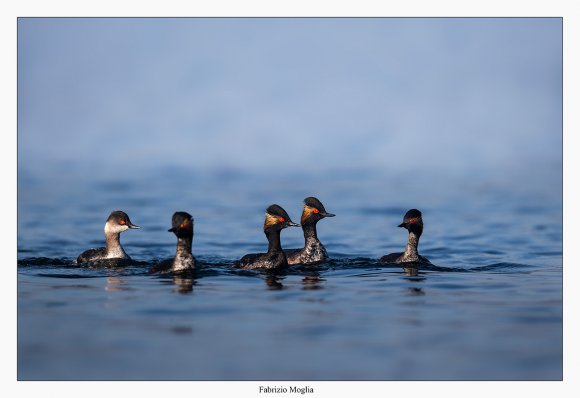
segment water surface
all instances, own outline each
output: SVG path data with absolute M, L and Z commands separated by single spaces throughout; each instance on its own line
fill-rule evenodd
M 513 380 L 553 380 L 562 379 L 562 199 L 542 191 L 500 190 L 466 182 L 461 190 L 422 195 L 402 183 L 399 190 L 387 189 L 396 183 L 372 175 L 360 180 L 345 173 L 321 177 L 289 177 L 284 182 L 270 176 L 227 173 L 202 177 L 174 170 L 161 176 L 99 182 L 63 176 L 62 187 L 71 185 L 77 189 L 63 189 L 26 175 L 20 175 L 18 258 L 18 378 L 22 380 Z M 321 220 L 318 231 L 333 260 L 315 267 L 295 267 L 277 274 L 235 270 L 231 263 L 246 253 L 265 250 L 266 241 L 261 229 L 264 210 L 271 202 L 281 204 L 295 221 L 299 221 L 303 197 L 316 195 L 336 218 Z M 121 237 L 126 250 L 138 264 L 118 269 L 73 267 L 68 263 L 86 248 L 102 245 L 104 220 L 113 209 L 122 209 L 143 229 L 127 231 Z M 173 211 L 189 211 L 196 218 L 193 251 L 201 266 L 193 278 L 147 275 L 148 266 L 174 254 L 175 236 L 167 232 Z M 396 227 L 407 209 L 413 207 L 421 209 L 426 224 L 419 251 L 436 265 L 418 270 L 377 264 L 379 256 L 403 249 L 407 232 Z M 286 249 L 303 244 L 300 228 L 284 229 L 281 242 Z

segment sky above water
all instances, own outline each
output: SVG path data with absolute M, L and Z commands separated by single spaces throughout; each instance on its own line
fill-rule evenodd
M 562 20 L 555 18 L 503 19 L 479 18 L 362 18 L 323 19 L 253 18 L 176 19 L 24 18 L 18 19 L 18 168 L 21 176 L 47 176 L 63 171 L 102 178 L 127 177 L 137 172 L 173 166 L 201 174 L 216 171 L 292 173 L 324 173 L 352 169 L 389 175 L 433 177 L 467 175 L 492 181 L 500 177 L 519 184 L 560 183 L 562 155 Z

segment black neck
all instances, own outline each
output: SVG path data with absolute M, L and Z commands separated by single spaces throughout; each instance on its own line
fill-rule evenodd
M 303 225 L 302 224 L 303 234 L 304 234 L 305 242 L 311 241 L 313 240 L 318 241 L 317 235 L 316 224 L 317 223 L 308 223 Z
M 271 253 L 278 252 L 282 251 L 281 245 L 280 238 L 281 229 L 275 228 L 270 228 L 265 231 L 269 244 L 268 247 L 268 253 Z
M 179 254 L 191 254 L 192 248 L 192 239 L 191 235 L 186 237 L 179 237 L 177 243 L 176 253 Z

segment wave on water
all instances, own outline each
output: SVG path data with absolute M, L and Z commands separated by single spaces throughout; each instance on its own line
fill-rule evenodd
M 72 261 L 68 259 L 62 258 L 35 257 L 20 259 L 17 262 L 18 266 L 62 266 L 71 265 Z
M 312 272 L 325 272 L 354 269 L 387 269 L 408 271 L 412 270 L 424 272 L 504 272 L 525 271 L 535 266 L 519 263 L 505 262 L 469 267 L 450 267 L 421 263 L 404 263 L 380 264 L 378 259 L 365 257 L 332 259 L 316 265 L 295 265 L 283 270 L 274 271 L 254 270 L 246 270 L 235 268 L 233 261 L 218 257 L 211 256 L 198 258 L 198 267 L 195 271 L 196 277 L 219 275 L 255 276 L 264 273 L 293 274 L 300 274 Z M 84 264 L 76 264 L 74 260 L 63 258 L 33 257 L 18 260 L 18 267 L 40 268 L 44 271 L 37 276 L 65 278 L 79 278 L 109 276 L 113 273 L 117 275 L 131 275 L 148 274 L 148 270 L 159 261 L 130 261 L 114 259 Z M 92 271 L 90 273 L 79 271 L 83 269 Z M 45 272 L 48 270 L 58 271 L 60 272 Z M 64 270 L 75 272 L 61 272 Z
M 535 268 L 535 266 L 527 264 L 514 263 L 510 262 L 499 262 L 501 263 L 496 263 L 488 265 L 482 266 L 477 266 L 469 269 L 469 271 L 477 272 L 486 271 L 506 271 L 523 270 L 533 268 Z

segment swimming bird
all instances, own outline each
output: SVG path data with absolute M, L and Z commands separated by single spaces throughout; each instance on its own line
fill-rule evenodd
M 308 197 L 304 199 L 304 205 L 301 219 L 301 223 L 305 240 L 304 248 L 300 249 L 292 249 L 284 250 L 289 265 L 299 264 L 310 265 L 319 263 L 329 258 L 326 250 L 322 243 L 318 240 L 316 225 L 320 220 L 326 217 L 333 217 L 336 215 L 327 212 L 321 202 L 316 197 Z
M 109 216 L 105 224 L 104 230 L 106 241 L 106 247 L 86 250 L 77 257 L 76 263 L 82 263 L 93 262 L 111 259 L 117 259 L 132 260 L 125 252 L 120 242 L 120 234 L 129 229 L 139 229 L 139 226 L 132 224 L 128 216 L 125 212 L 117 210 L 112 212 Z
M 291 221 L 286 211 L 278 205 L 274 204 L 266 208 L 265 219 L 263 229 L 268 241 L 268 249 L 267 253 L 261 253 L 247 254 L 235 263 L 236 267 L 247 269 L 267 269 L 271 270 L 284 268 L 288 266 L 287 258 L 281 246 L 280 239 L 281 230 L 290 226 L 301 226 Z
M 403 219 L 403 223 L 397 226 L 408 229 L 408 241 L 404 252 L 400 253 L 391 253 L 380 258 L 379 263 L 405 263 L 409 262 L 422 263 L 426 263 L 430 264 L 430 260 L 418 254 L 418 246 L 420 237 L 423 231 L 423 224 L 422 215 L 420 211 L 416 209 L 412 209 L 407 211 Z
M 194 233 L 193 230 L 194 222 L 193 218 L 189 213 L 180 211 L 173 214 L 172 219 L 172 227 L 167 232 L 173 232 L 177 238 L 176 256 L 173 258 L 165 260 L 157 264 L 150 269 L 149 273 L 166 273 L 170 272 L 177 273 L 181 273 L 191 271 L 195 268 L 195 259 L 192 254 L 192 241 Z

